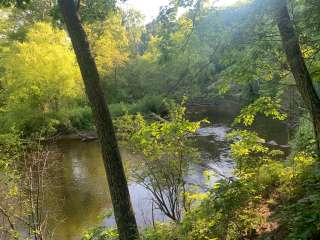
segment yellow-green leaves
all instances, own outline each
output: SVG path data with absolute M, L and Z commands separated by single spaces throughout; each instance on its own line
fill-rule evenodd
M 264 145 L 265 140 L 259 137 L 256 132 L 252 132 L 245 130 L 238 130 L 231 132 L 227 137 L 236 141 L 231 144 L 231 153 L 233 158 L 236 162 L 240 171 L 247 168 L 249 173 L 251 168 L 254 172 L 257 167 L 266 162 L 270 158 L 267 158 L 269 150 L 269 148 Z
M 0 64 L 3 69 L 3 73 L 0 77 L 3 89 L 2 95 L 4 99 L 7 122 L 10 126 L 15 125 L 19 127 L 24 125 L 32 119 L 41 118 L 43 124 L 45 118 L 44 114 L 57 113 L 62 107 L 66 108 L 73 98 L 82 95 L 82 84 L 80 72 L 77 64 L 76 59 L 71 47 L 71 43 L 65 31 L 53 28 L 50 23 L 38 22 L 29 28 L 27 32 L 26 39 L 22 42 L 16 41 L 11 44 L 3 57 L 0 61 Z M 33 128 L 40 128 L 40 126 L 30 126 Z M 32 125 L 38 125 L 34 121 Z M 50 124 L 54 123 L 49 119 Z
M 178 222 L 181 220 L 182 212 L 188 210 L 190 205 L 189 203 L 197 198 L 205 198 L 205 195 L 191 195 L 186 192 L 186 183 L 184 179 L 189 170 L 189 162 L 198 160 L 199 155 L 197 149 L 193 147 L 191 143 L 192 139 L 191 137 L 200 126 L 200 122 L 192 122 L 186 119 L 184 102 L 171 108 L 169 121 L 158 117 L 159 121 L 151 122 L 147 122 L 141 115 L 133 116 L 123 116 L 117 123 L 118 132 L 129 148 L 140 156 L 133 166 L 132 173 L 133 179 L 151 192 L 155 205 L 167 216 L 171 219 Z
M 37 23 L 27 32 L 27 38 L 25 42 L 17 42 L 12 45 L 10 53 L 2 62 L 5 72 L 2 78 L 9 95 L 9 104 L 15 104 L 26 101 L 33 102 L 37 105 L 44 111 L 48 111 L 58 99 L 74 96 L 78 95 L 81 90 L 81 82 L 80 73 L 75 61 L 75 57 L 71 49 L 70 42 L 64 31 L 52 28 L 51 24 L 43 23 Z
M 273 97 L 260 97 L 260 98 L 256 100 L 256 101 L 245 108 L 241 110 L 241 112 L 239 116 L 235 119 L 234 124 L 238 124 L 242 123 L 246 126 L 251 126 L 253 123 L 257 114 L 262 114 L 268 117 L 272 117 L 274 119 L 281 120 L 285 120 L 286 118 L 286 114 L 282 113 L 280 109 L 281 107 L 280 100 L 272 98 Z
M 200 125 L 204 121 L 192 122 L 186 119 L 186 116 L 185 99 L 181 104 L 170 107 L 170 121 L 165 120 L 148 123 L 140 113 L 135 116 L 126 115 L 117 120 L 118 131 L 122 139 L 126 139 L 134 150 L 143 152 L 146 157 L 153 159 L 161 158 L 162 155 L 171 154 L 176 157 L 181 149 L 184 149 L 185 153 L 192 152 L 192 148 L 187 146 L 189 141 L 188 137 L 196 132 Z
M 125 28 L 122 24 L 122 20 L 120 15 L 113 15 L 103 22 L 97 22 L 86 26 L 86 28 L 91 46 L 99 71 L 103 75 L 105 75 L 115 68 L 123 66 L 128 60 L 129 50 L 129 45 L 127 33 Z

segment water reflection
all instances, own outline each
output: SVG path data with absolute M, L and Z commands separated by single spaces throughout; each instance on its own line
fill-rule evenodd
M 52 214 L 49 225 L 54 226 L 53 222 L 59 220 L 60 222 L 55 230 L 55 239 L 64 240 L 68 240 L 79 239 L 84 230 L 101 223 L 97 217 L 106 210 L 112 207 L 99 146 L 98 142 L 87 142 L 71 141 L 60 141 L 54 148 L 64 154 L 60 160 L 62 166 L 58 176 L 60 188 L 54 191 L 58 200 L 48 199 Z M 234 164 L 230 156 L 228 145 L 224 140 L 225 135 L 230 131 L 230 126 L 234 118 L 238 114 L 240 107 L 237 103 L 224 102 L 212 106 L 191 108 L 189 116 L 190 120 L 198 120 L 206 118 L 213 123 L 209 126 L 198 131 L 198 136 L 196 139 L 196 145 L 199 149 L 201 153 L 201 162 L 198 164 L 192 164 L 189 175 L 186 180 L 190 183 L 202 184 L 205 180 L 203 174 L 206 169 L 211 168 L 221 172 L 222 175 L 231 176 Z M 149 225 L 151 221 L 152 210 L 150 193 L 140 186 L 130 181 L 129 188 L 138 223 L 141 226 Z M 281 123 L 263 118 L 259 118 L 257 123 L 252 127 L 268 140 L 274 140 L 280 144 L 287 144 L 287 138 L 285 125 Z M 121 153 L 126 163 L 134 164 L 136 157 L 122 149 Z M 154 217 L 158 220 L 167 220 L 161 213 L 156 212 Z M 114 219 L 105 219 L 103 223 L 110 226 L 114 224 Z M 218 175 L 215 180 L 220 178 Z
M 57 210 L 55 218 L 62 221 L 56 229 L 56 235 L 61 239 L 76 239 L 75 237 L 82 233 L 89 225 L 99 224 L 97 217 L 104 209 L 111 208 L 111 200 L 108 192 L 104 169 L 99 150 L 99 145 L 95 142 L 86 143 L 75 141 L 62 141 L 55 147 L 64 154 L 60 160 L 62 163 L 62 168 L 59 178 L 60 189 L 57 193 L 57 199 L 61 200 L 55 203 L 52 203 L 51 207 Z

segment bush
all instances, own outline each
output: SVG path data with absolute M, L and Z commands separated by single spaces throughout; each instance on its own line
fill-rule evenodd
M 58 114 L 50 113 L 40 113 L 36 111 L 30 109 L 26 109 L 22 108 L 23 109 L 15 109 L 17 111 L 7 112 L 1 116 L 0 121 L 1 127 L 0 132 L 7 133 L 10 129 L 14 129 L 18 132 L 25 137 L 29 137 L 35 135 L 47 136 L 52 134 L 56 132 L 57 128 L 61 123 L 61 118 Z
M 117 117 L 122 116 L 127 113 L 132 114 L 141 113 L 146 114 L 150 113 L 154 113 L 164 116 L 162 115 L 167 115 L 169 111 L 169 108 L 167 102 L 169 101 L 165 101 L 162 96 L 145 96 L 145 97 L 139 100 L 135 103 L 128 104 L 121 102 L 122 103 L 111 104 L 110 106 L 110 110 L 111 112 L 113 117 Z
M 260 167 L 258 175 L 258 182 L 267 187 L 274 187 L 279 185 L 281 178 L 282 175 L 285 174 L 285 166 L 284 164 L 279 162 L 274 162 L 272 161 Z
M 117 117 L 125 115 L 128 111 L 128 109 L 129 105 L 122 102 L 119 103 L 111 104 L 110 103 L 109 108 L 111 113 L 113 117 Z
M 286 173 L 282 178 L 282 183 L 278 190 L 282 194 L 281 201 L 278 212 L 275 215 L 283 226 L 288 230 L 288 234 L 285 239 L 299 239 L 303 240 L 312 239 L 320 239 L 320 183 L 320 167 L 315 158 L 305 153 L 300 153 L 293 158 L 292 167 L 287 169 Z
M 119 239 L 117 231 L 115 229 L 111 229 L 103 227 L 95 227 L 97 228 L 93 228 L 85 232 L 83 237 L 82 240 L 115 240 Z
M 293 150 L 292 152 L 295 153 L 300 151 L 304 151 L 306 150 L 311 151 L 315 150 L 315 142 L 314 137 L 315 139 L 313 125 L 310 116 L 306 115 L 301 117 L 299 124 L 299 126 L 297 130 L 293 142 L 292 140 Z
M 145 120 L 140 113 L 134 116 L 126 115 L 118 120 L 116 124 L 119 135 L 129 150 L 142 156 L 135 163 L 131 170 L 133 180 L 147 189 L 152 195 L 152 199 L 157 208 L 169 218 L 174 221 L 180 222 L 183 212 L 188 210 L 186 198 L 185 199 L 186 183 L 184 180 L 188 172 L 190 163 L 199 159 L 199 155 L 197 149 L 192 146 L 193 139 L 188 136 L 193 135 L 200 126 L 203 121 L 191 122 L 186 119 L 184 101 L 181 104 L 170 110 L 170 121 L 158 121 L 150 123 Z
M 70 112 L 68 117 L 72 128 L 74 128 L 78 130 L 90 130 L 94 128 L 93 119 L 91 110 L 89 106 L 85 106 L 87 107 L 76 108 L 71 111 Z
M 179 234 L 177 231 L 178 227 L 179 226 L 174 223 L 156 223 L 156 224 L 155 228 L 148 228 L 143 231 L 141 235 L 142 235 L 141 239 L 144 240 L 176 240 L 181 239 L 183 238 L 179 238 Z
M 136 104 L 132 105 L 129 109 L 129 113 L 133 114 L 138 112 L 143 113 L 149 113 L 151 112 L 163 115 L 167 114 L 169 110 L 162 96 L 145 96 L 145 97 L 139 100 Z

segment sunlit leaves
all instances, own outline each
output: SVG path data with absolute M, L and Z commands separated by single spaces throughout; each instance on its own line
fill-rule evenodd
M 78 94 L 81 89 L 80 73 L 76 64 L 74 56 L 70 48 L 70 43 L 64 31 L 54 30 L 49 24 L 43 23 L 37 23 L 28 32 L 26 41 L 21 43 L 17 42 L 11 47 L 11 55 L 3 61 L 5 69 L 5 74 L 3 77 L 6 88 L 11 90 L 16 99 L 34 95 L 41 98 L 43 103 L 52 101 L 54 97 L 71 96 Z
M 253 123 L 257 114 L 261 114 L 274 119 L 281 120 L 285 120 L 286 118 L 286 114 L 282 113 L 280 109 L 281 107 L 280 100 L 269 97 L 261 97 L 258 99 L 253 103 L 241 110 L 241 112 L 239 116 L 235 119 L 234 123 L 237 124 L 241 123 L 245 125 L 246 126 L 251 126 Z
M 102 22 L 95 22 L 86 26 L 86 28 L 91 45 L 91 48 L 97 64 L 99 72 L 104 76 L 112 70 L 116 68 L 124 65 L 128 59 L 129 51 L 129 45 L 127 33 L 125 28 L 122 24 L 122 20 L 120 15 L 116 14 L 111 16 L 106 20 Z
M 132 151 L 140 156 L 132 171 L 134 180 L 145 187 L 152 193 L 154 202 L 161 211 L 170 218 L 175 221 L 180 221 L 182 212 L 188 210 L 188 202 L 192 201 L 194 196 L 186 195 L 185 177 L 188 172 L 190 163 L 198 160 L 199 155 L 197 149 L 192 146 L 192 136 L 200 126 L 201 122 L 192 122 L 186 119 L 184 101 L 182 103 L 172 107 L 169 115 L 171 119 L 167 120 L 157 116 L 158 121 L 148 122 L 141 115 L 133 116 L 124 116 L 118 121 L 116 125 L 121 138 Z
M 97 228 L 93 228 L 85 232 L 83 238 L 82 236 L 82 240 L 93 240 L 97 239 L 102 240 L 106 239 L 110 240 L 114 240 L 118 239 L 119 236 L 118 231 L 112 228 L 96 227 Z
M 155 159 L 164 155 L 169 154 L 173 154 L 173 156 L 178 157 L 179 151 L 179 147 L 185 148 L 187 141 L 187 137 L 195 133 L 200 126 L 200 122 L 190 122 L 184 118 L 184 110 L 177 110 L 176 112 L 171 114 L 176 118 L 171 118 L 171 121 L 155 122 L 149 124 L 143 119 L 141 115 L 137 115 L 136 117 L 124 116 L 125 119 L 120 120 L 123 125 L 121 127 L 126 127 L 124 132 L 133 131 L 135 132 L 131 132 L 130 141 L 133 145 L 136 150 L 140 149 L 144 154 L 148 158 Z M 131 123 L 129 122 L 124 123 L 124 121 L 132 121 Z M 185 154 L 189 151 L 185 149 L 186 150 Z
M 13 42 L 7 51 L 4 58 L 1 59 L 1 64 L 4 70 L 1 80 L 3 86 L 5 99 L 5 111 L 8 113 L 6 117 L 14 117 L 9 124 L 20 121 L 18 125 L 25 120 L 28 114 L 33 115 L 34 119 L 38 114 L 56 112 L 60 109 L 62 104 L 67 104 L 70 98 L 73 98 L 82 94 L 82 86 L 80 72 L 76 62 L 75 56 L 71 48 L 70 41 L 63 30 L 54 29 L 50 24 L 40 22 L 31 27 L 28 31 L 25 42 Z
M 238 168 L 242 169 L 243 168 L 254 168 L 262 164 L 266 159 L 263 157 L 269 152 L 269 148 L 264 145 L 265 140 L 259 137 L 255 132 L 251 132 L 246 130 L 235 130 L 228 135 L 228 139 L 234 139 L 235 142 L 231 144 L 231 151 L 233 159 L 238 163 Z
M 19 8 L 23 8 L 31 1 L 29 0 L 1 0 L 0 2 L 0 6 L 5 7 L 10 7 L 14 6 Z

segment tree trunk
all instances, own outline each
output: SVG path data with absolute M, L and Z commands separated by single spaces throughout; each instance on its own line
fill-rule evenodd
M 308 70 L 301 51 L 298 37 L 294 29 L 293 23 L 290 18 L 287 6 L 286 0 L 280 0 L 280 2 L 277 6 L 277 13 L 276 17 L 277 23 L 280 33 L 282 40 L 283 45 L 287 58 L 288 63 L 290 67 L 296 83 L 298 90 L 300 93 L 306 106 L 309 110 L 312 117 L 318 150 L 320 149 L 320 144 L 319 146 L 320 138 L 320 100 L 317 94 L 313 85 L 312 79 Z
M 133 240 L 138 239 L 138 230 L 134 213 L 132 207 L 126 178 L 112 121 L 100 83 L 100 79 L 95 62 L 89 48 L 89 44 L 79 16 L 78 11 L 73 0 L 59 0 L 59 5 L 68 31 L 70 36 L 81 72 L 87 94 L 91 107 L 95 121 L 97 131 L 101 145 L 102 154 L 110 191 L 115 217 L 120 239 L 123 240 Z

